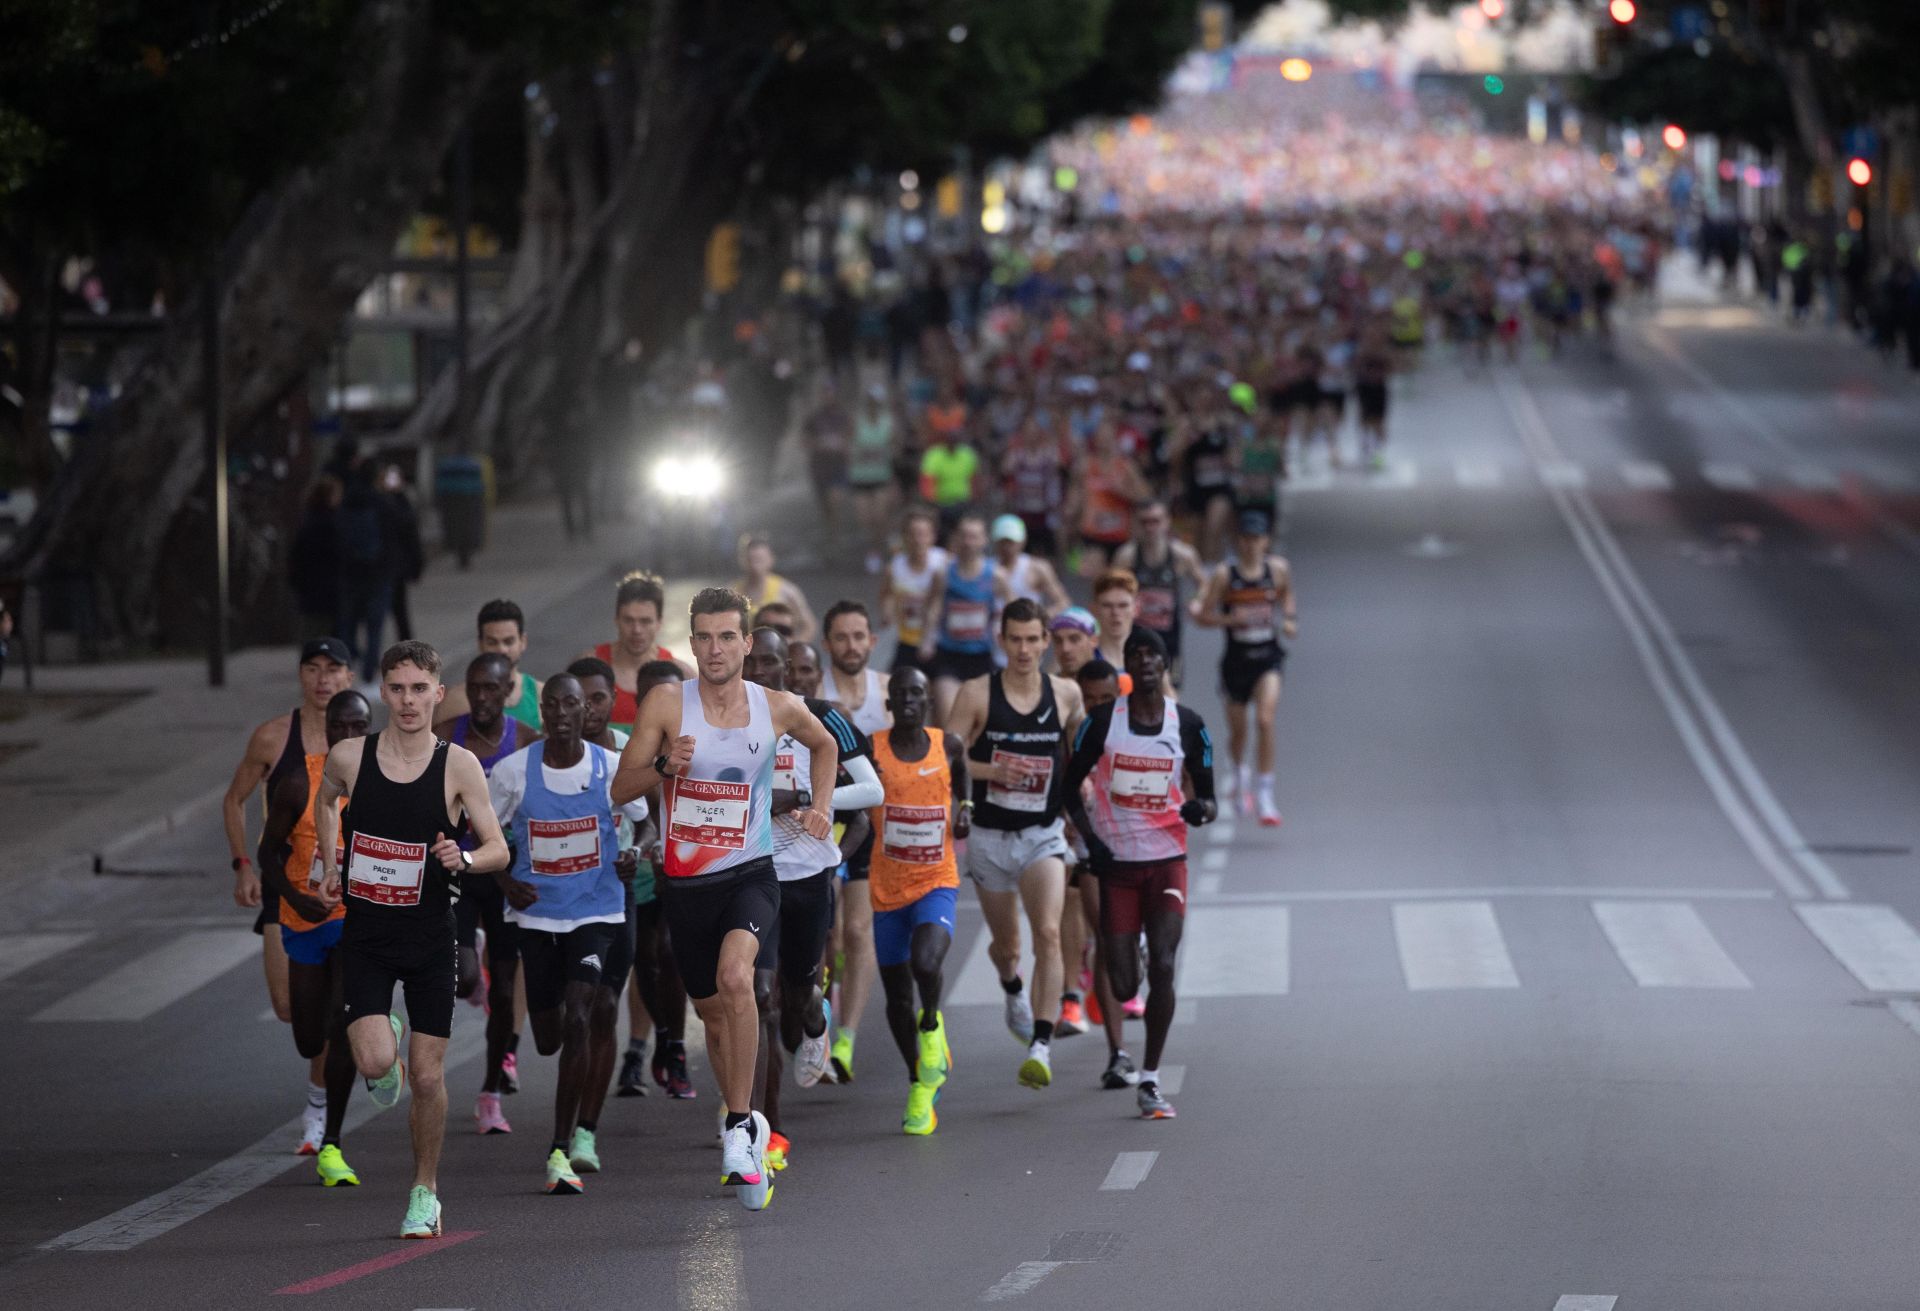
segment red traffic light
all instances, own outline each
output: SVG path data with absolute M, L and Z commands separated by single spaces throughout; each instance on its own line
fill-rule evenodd
M 1633 0 L 1611 0 L 1609 7 L 1609 13 L 1614 22 L 1624 25 L 1633 22 L 1637 14 L 1637 8 Z
M 1863 158 L 1856 157 L 1850 160 L 1847 166 L 1847 175 L 1850 181 L 1856 185 L 1864 187 L 1871 183 L 1873 176 L 1873 170 L 1870 162 Z

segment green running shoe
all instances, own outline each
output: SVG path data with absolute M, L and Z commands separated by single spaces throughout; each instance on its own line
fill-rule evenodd
M 438 1237 L 442 1234 L 442 1208 L 434 1192 L 424 1186 L 414 1185 L 410 1191 L 408 1208 L 400 1236 L 404 1239 L 422 1239 Z
M 387 1073 L 377 1079 L 367 1079 L 366 1084 L 369 1096 L 375 1105 L 383 1109 L 392 1107 L 398 1101 L 405 1074 L 404 1063 L 400 1056 L 403 1025 L 397 1014 L 390 1014 L 388 1018 L 394 1034 L 396 1053 L 394 1063 Z
M 600 1171 L 600 1163 L 597 1153 L 597 1145 L 594 1131 L 576 1126 L 571 1138 L 568 1155 L 572 1166 L 580 1173 L 596 1173 Z
M 852 1062 L 853 1050 L 853 1037 L 843 1030 L 835 1036 L 831 1048 L 831 1061 L 836 1081 L 843 1083 L 853 1082 Z
M 330 1188 L 341 1184 L 356 1186 L 360 1183 L 357 1174 L 344 1159 L 340 1148 L 336 1145 L 327 1144 L 322 1146 L 316 1160 L 316 1171 L 323 1185 Z
M 921 1028 L 918 1033 L 917 1081 L 936 1091 L 943 1085 L 952 1066 L 951 1052 L 946 1041 L 943 1016 L 936 1011 L 936 1027 L 931 1030 Z
M 549 1195 L 570 1195 L 583 1193 L 584 1189 L 569 1160 L 567 1153 L 555 1147 L 547 1158 L 545 1190 Z
M 937 1113 L 934 1107 L 936 1090 L 916 1080 L 911 1086 L 902 1127 L 904 1132 L 910 1135 L 923 1136 L 932 1134 L 937 1126 Z

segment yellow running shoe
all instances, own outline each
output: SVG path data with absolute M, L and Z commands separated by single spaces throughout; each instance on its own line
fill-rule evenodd
M 555 1147 L 547 1159 L 545 1171 L 545 1192 L 554 1195 L 574 1195 L 584 1192 L 583 1186 L 570 1161 L 567 1152 Z
M 316 1171 L 323 1185 L 330 1188 L 343 1184 L 357 1187 L 359 1183 L 357 1175 L 344 1159 L 341 1150 L 337 1145 L 324 1144 L 318 1154 L 316 1160 Z
M 917 1080 L 912 1084 L 903 1121 L 903 1131 L 909 1135 L 924 1136 L 932 1134 L 937 1126 L 937 1113 L 934 1106 L 936 1090 Z
M 936 1024 L 932 1031 L 924 1028 L 918 1029 L 917 1081 L 932 1089 L 938 1089 L 943 1085 L 952 1066 L 951 1052 L 946 1040 L 943 1016 L 936 1011 Z

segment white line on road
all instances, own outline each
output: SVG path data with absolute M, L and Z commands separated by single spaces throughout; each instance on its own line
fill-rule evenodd
M 32 1016 L 37 1022 L 135 1021 L 146 1018 L 203 986 L 259 952 L 259 938 L 249 929 L 203 930 L 182 935 L 130 962 Z
M 1743 465 L 1721 462 L 1709 462 L 1702 465 L 1701 472 L 1703 479 L 1717 489 L 1724 491 L 1750 492 L 1758 488 L 1758 479 L 1751 469 Z
M 1413 902 L 1393 905 L 1392 919 L 1406 986 L 1415 991 L 1459 989 L 1516 988 L 1520 985 L 1492 906 L 1486 902 Z
M 1012 1300 L 1029 1292 L 1049 1274 L 1068 1262 L 1043 1260 L 1024 1262 L 1017 1266 L 982 1295 L 980 1302 L 991 1303 Z
M 1896 912 L 1885 905 L 1802 905 L 1795 908 L 1809 929 L 1862 986 L 1873 991 L 1920 992 L 1920 935 Z
M 709 1204 L 695 1222 L 678 1263 L 679 1306 L 685 1311 L 748 1311 L 749 1303 L 745 1285 L 741 1245 L 732 1208 L 719 1204 Z
M 55 933 L 0 934 L 0 981 L 71 949 L 93 936 L 87 932 Z
M 1201 875 L 1198 881 L 1197 890 L 1202 896 L 1211 897 L 1220 893 L 1224 879 L 1220 874 L 1210 873 Z
M 1673 486 L 1672 476 L 1663 465 L 1647 461 L 1628 461 L 1619 466 L 1621 477 L 1628 485 L 1638 490 L 1653 491 L 1669 491 Z
M 1538 474 L 1543 484 L 1552 489 L 1579 489 L 1586 487 L 1587 479 L 1585 470 L 1577 464 L 1563 460 L 1542 461 L 1538 465 Z
M 1201 869 L 1208 871 L 1220 871 L 1226 868 L 1230 859 L 1230 854 L 1224 847 L 1216 847 L 1205 853 L 1201 860 Z
M 1234 821 L 1230 819 L 1224 819 L 1218 821 L 1202 830 L 1210 836 L 1213 843 L 1217 845 L 1229 845 L 1235 840 L 1237 833 Z
M 997 972 L 988 956 L 991 935 L 983 925 L 959 971 L 955 975 L 945 1002 L 948 1006 L 1001 1004 L 1004 995 Z
M 1290 988 L 1290 911 L 1282 906 L 1221 908 L 1201 906 L 1188 909 L 1179 961 L 1178 993 L 1184 998 L 1284 995 Z
M 1384 469 L 1373 475 L 1369 485 L 1397 490 L 1410 489 L 1417 485 L 1419 478 L 1419 467 L 1415 462 L 1408 460 L 1391 460 Z
M 1560 1296 L 1555 1305 L 1554 1311 L 1613 1311 L 1617 1301 L 1617 1295 L 1575 1295 L 1569 1294 Z
M 1159 1151 L 1130 1151 L 1119 1153 L 1100 1187 L 1100 1191 L 1129 1191 L 1138 1187 L 1147 1177 L 1159 1155 Z
M 1504 473 L 1498 465 L 1480 461 L 1458 460 L 1455 466 L 1456 481 L 1461 488 L 1488 489 L 1501 487 Z
M 1789 469 L 1789 477 L 1794 484 L 1803 490 L 1825 492 L 1836 492 L 1840 490 L 1841 484 L 1839 478 L 1829 470 L 1814 465 L 1800 464 Z
M 1640 902 L 1596 901 L 1591 908 L 1619 958 L 1639 987 L 1751 988 L 1750 981 L 1720 945 L 1695 909 L 1684 902 Z

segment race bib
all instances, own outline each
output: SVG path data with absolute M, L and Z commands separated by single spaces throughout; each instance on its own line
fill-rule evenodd
M 591 815 L 572 819 L 554 820 L 527 819 L 530 868 L 533 874 L 546 876 L 570 876 L 597 869 L 601 866 L 599 821 Z
M 795 753 L 789 745 L 789 750 L 776 750 L 772 787 L 777 790 L 785 790 L 796 791 L 800 790 L 799 778 L 795 768 Z
M 1112 804 L 1118 808 L 1137 811 L 1162 812 L 1168 810 L 1173 777 L 1173 761 L 1169 758 L 1155 758 L 1116 753 L 1113 759 L 1109 791 Z
M 316 850 L 311 862 L 309 877 L 309 891 L 317 892 L 325 880 L 325 868 L 324 863 Z M 347 856 L 344 843 L 344 829 L 337 834 L 335 868 L 340 869 L 347 865 Z
M 1198 487 L 1217 487 L 1226 485 L 1228 481 L 1228 469 L 1224 457 L 1214 454 L 1207 454 L 1196 457 L 1193 468 L 1193 482 Z
M 944 806 L 918 806 L 887 804 L 884 808 L 882 839 L 883 854 L 888 858 L 901 863 L 923 865 L 940 864 L 944 857 L 948 809 Z
M 348 894 L 379 904 L 395 906 L 411 906 L 419 904 L 428 848 L 426 844 L 399 843 L 361 833 L 354 833 L 348 853 Z
M 1044 812 L 1047 806 L 1055 760 L 1051 758 L 994 750 L 991 759 L 996 767 L 1016 758 L 1028 764 L 1032 772 L 1019 775 L 1008 774 L 988 784 L 987 796 L 988 802 L 1007 810 L 1034 813 Z
M 1141 588 L 1136 597 L 1136 621 L 1142 625 L 1159 632 L 1169 632 L 1175 624 L 1177 603 L 1174 592 L 1169 588 Z
M 900 595 L 898 603 L 901 638 L 902 643 L 917 644 L 923 635 L 925 611 L 925 600 L 920 595 Z
M 1237 641 L 1244 644 L 1263 644 L 1275 641 L 1275 630 L 1273 626 L 1273 606 L 1267 602 L 1235 604 L 1229 614 L 1230 635 Z
M 1127 532 L 1129 528 L 1129 518 L 1124 510 L 1107 506 L 1096 506 L 1091 510 L 1088 520 L 1088 525 L 1092 533 L 1104 537 L 1109 537 Z
M 948 603 L 946 624 L 949 638 L 957 642 L 974 642 L 986 640 L 988 636 L 990 608 L 987 603 L 974 601 L 952 601 Z
M 671 841 L 732 850 L 744 849 L 751 786 L 746 782 L 685 778 L 674 780 L 668 835 Z

